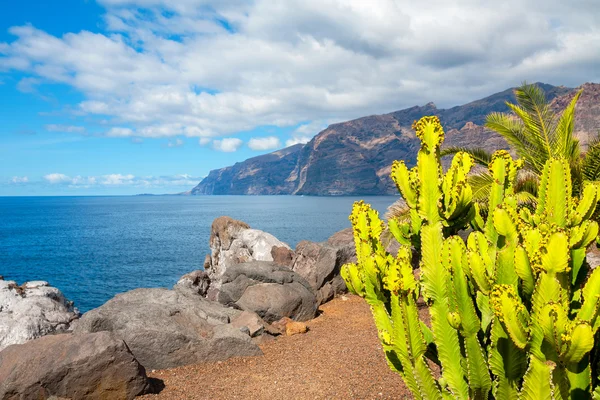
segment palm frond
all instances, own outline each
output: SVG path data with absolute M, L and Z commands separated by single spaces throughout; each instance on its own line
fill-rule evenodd
M 536 85 L 531 85 L 523 82 L 522 86 L 515 90 L 515 96 L 520 107 L 511 107 L 522 120 L 529 134 L 539 139 L 542 143 L 546 151 L 549 156 L 554 154 L 552 146 L 556 120 L 555 114 L 551 109 L 542 89 Z
M 410 221 L 410 216 L 409 214 L 410 210 L 403 198 L 400 198 L 388 207 L 385 214 L 385 219 L 389 221 L 389 220 L 394 219 L 398 220 L 398 222 L 406 222 Z
M 532 196 L 537 197 L 539 186 L 539 176 L 527 171 L 521 171 L 514 185 L 514 192 L 518 193 L 522 192 L 530 194 Z
M 588 149 L 582 161 L 581 170 L 584 179 L 591 181 L 600 180 L 600 132 L 596 138 L 589 143 Z
M 575 122 L 575 108 L 583 89 L 580 89 L 575 95 L 568 106 L 564 110 L 557 124 L 553 145 L 557 154 L 564 155 L 569 161 L 579 161 L 580 153 L 579 141 L 573 134 Z
M 443 157 L 449 155 L 453 155 L 462 152 L 469 154 L 473 158 L 476 163 L 486 167 L 488 166 L 492 159 L 492 155 L 493 154 L 482 148 L 470 148 L 459 146 L 450 146 L 441 150 L 440 155 Z
M 548 154 L 539 138 L 530 136 L 526 130 L 522 120 L 511 114 L 494 112 L 488 115 L 486 119 L 486 127 L 500 134 L 515 151 L 518 157 L 523 159 L 527 168 L 535 171 L 541 173 L 544 164 L 548 157 Z M 508 106 L 518 107 L 508 103 Z
M 491 186 L 493 182 L 493 177 L 489 172 L 485 171 L 480 173 L 469 176 L 469 183 L 471 186 L 473 194 L 473 200 L 480 203 L 487 203 L 491 192 Z

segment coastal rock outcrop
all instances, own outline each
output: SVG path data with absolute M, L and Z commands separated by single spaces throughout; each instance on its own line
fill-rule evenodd
M 151 386 L 144 368 L 137 361 L 124 342 L 107 332 L 76 335 L 70 333 L 47 336 L 30 341 L 26 344 L 12 345 L 0 352 L 0 399 L 46 399 L 50 398 L 89 399 L 132 399 L 136 396 L 151 391 Z
M 15 281 L 0 280 L 0 350 L 12 344 L 20 344 L 48 334 L 67 331 L 70 327 L 71 323 L 78 318 L 80 314 L 73 304 L 65 298 L 61 291 L 44 281 L 35 281 L 27 282 L 19 286 Z
M 222 283 L 222 277 L 227 268 L 236 264 L 252 261 L 273 261 L 273 249 L 277 248 L 276 253 L 277 257 L 279 248 L 289 249 L 288 245 L 280 241 L 269 233 L 254 229 L 245 223 L 225 216 L 214 219 L 212 226 L 209 245 L 211 250 L 210 261 L 205 267 L 211 282 L 207 295 L 209 299 L 215 299 Z
M 317 305 L 315 293 L 310 284 L 298 274 L 287 267 L 264 261 L 253 261 L 229 266 L 225 271 L 222 277 L 220 290 L 216 293 L 217 301 L 225 305 L 234 307 L 244 310 L 255 312 L 268 323 L 287 317 L 301 321 L 312 319 L 316 315 Z
M 109 331 L 114 333 L 125 341 L 138 361 L 148 369 L 161 369 L 207 361 L 217 361 L 236 356 L 253 356 L 262 354 L 260 348 L 252 342 L 250 336 L 229 323 L 241 314 L 240 310 L 229 308 L 190 292 L 189 288 L 179 288 L 175 290 L 159 289 L 139 289 L 119 294 L 100 307 L 85 313 L 75 328 L 75 332 L 94 332 Z

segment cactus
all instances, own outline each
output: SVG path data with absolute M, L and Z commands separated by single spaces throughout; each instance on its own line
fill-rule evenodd
M 585 260 L 586 248 L 598 235 L 598 223 L 590 220 L 600 196 L 596 185 L 586 184 L 580 198 L 572 198 L 569 165 L 562 159 L 550 159 L 544 167 L 536 209 L 529 209 L 516 202 L 513 185 L 521 164 L 504 151 L 496 152 L 489 166 L 493 181 L 489 199 L 489 211 L 484 219 L 480 214 L 466 179 L 474 161 L 465 153 L 456 154 L 446 174 L 442 173 L 439 150 L 444 134 L 437 117 L 425 117 L 413 125 L 421 142 L 416 166 L 409 170 L 403 162 L 394 162 L 391 175 L 410 210 L 410 219 L 404 222 L 390 220 L 387 227 L 401 245 L 397 255 L 388 253 L 380 239 L 385 228 L 376 211 L 362 201 L 355 204 L 351 215 L 358 263 L 343 265 L 341 273 L 350 291 L 365 298 L 371 308 L 388 364 L 401 375 L 415 398 L 507 399 L 518 398 L 535 399 L 600 398 L 600 387 L 597 383 L 595 336 L 600 324 L 600 268 L 590 274 Z M 432 319 L 429 326 L 419 319 L 419 300 L 422 296 Z M 474 229 L 465 243 L 456 233 L 469 225 Z M 413 251 L 419 255 L 420 273 L 418 279 L 412 268 Z M 441 366 L 441 374 L 433 373 L 431 363 Z

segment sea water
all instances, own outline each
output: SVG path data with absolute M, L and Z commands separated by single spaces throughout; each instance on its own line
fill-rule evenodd
M 269 232 L 293 248 L 300 240 L 324 241 L 335 232 L 350 226 L 348 216 L 356 197 L 264 196 L 118 196 L 114 197 L 0 197 L 0 276 L 21 283 L 32 280 L 45 280 L 62 291 L 83 312 L 100 305 L 118 293 L 141 287 L 171 287 L 184 273 L 202 268 L 205 256 L 209 251 L 210 226 L 216 217 L 225 215 L 244 221 L 254 228 Z M 382 213 L 398 197 L 384 196 L 363 198 Z

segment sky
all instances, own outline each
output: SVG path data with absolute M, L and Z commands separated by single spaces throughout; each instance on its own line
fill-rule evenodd
M 457 106 L 528 81 L 575 87 L 587 82 L 600 82 L 600 2 L 595 0 L 505 0 L 452 0 L 405 1 L 393 0 L 60 0 L 3 1 L 0 12 L 0 195 L 117 195 L 147 193 L 179 193 L 190 189 L 212 170 L 296 143 L 305 143 L 329 124 L 373 114 L 381 114 L 432 101 L 439 107 Z

